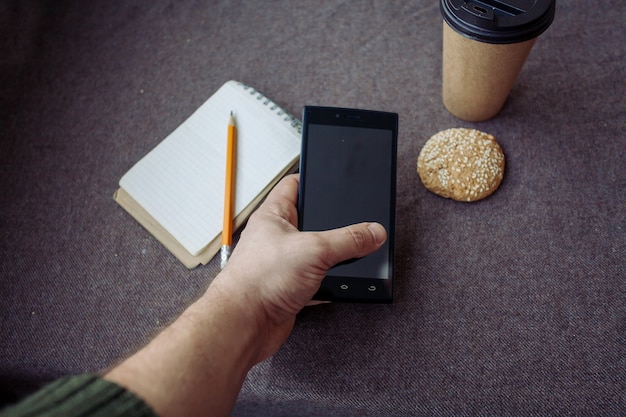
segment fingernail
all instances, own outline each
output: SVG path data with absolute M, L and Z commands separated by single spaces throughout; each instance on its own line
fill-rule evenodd
M 387 234 L 385 228 L 381 225 L 377 223 L 369 223 L 368 228 L 372 234 L 377 245 L 382 245 L 385 241 L 387 237 Z

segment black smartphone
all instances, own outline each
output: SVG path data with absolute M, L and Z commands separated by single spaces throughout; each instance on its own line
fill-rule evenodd
M 385 244 L 374 253 L 362 258 L 349 260 L 333 267 L 324 279 L 314 300 L 369 302 L 393 302 L 395 220 L 397 139 L 398 131 L 398 117 L 396 113 L 366 110 L 327 107 L 305 106 L 303 113 L 302 145 L 300 164 L 300 180 L 298 202 L 298 215 L 299 229 L 303 231 L 322 231 L 362 222 L 379 222 L 387 229 L 388 238 Z

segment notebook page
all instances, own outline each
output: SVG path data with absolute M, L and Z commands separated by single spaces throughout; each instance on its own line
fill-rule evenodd
M 120 181 L 120 186 L 129 194 L 191 254 L 196 255 L 222 231 L 227 128 L 230 112 L 234 113 L 237 125 L 237 145 L 235 203 L 235 217 L 300 153 L 300 135 L 295 127 L 278 115 L 276 110 L 252 89 L 246 89 L 234 80 L 225 84 L 172 133 L 125 174 Z

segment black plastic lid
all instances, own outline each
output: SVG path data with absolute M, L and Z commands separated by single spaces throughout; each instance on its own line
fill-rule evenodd
M 555 7 L 555 0 L 440 0 L 441 13 L 445 22 L 458 33 L 475 40 L 488 43 L 504 44 L 521 42 L 535 38 L 547 29 L 554 19 Z

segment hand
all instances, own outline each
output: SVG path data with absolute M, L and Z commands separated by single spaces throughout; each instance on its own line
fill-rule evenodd
M 157 336 L 145 347 L 108 372 L 106 378 L 133 391 L 151 405 L 158 414 L 163 416 L 190 415 L 228 416 L 231 410 L 250 367 L 274 353 L 287 337 L 293 327 L 295 316 L 310 300 L 317 290 L 328 269 L 341 261 L 364 256 L 380 248 L 387 236 L 383 227 L 376 223 L 363 223 L 325 232 L 298 232 L 296 204 L 299 177 L 295 175 L 284 178 L 268 196 L 266 200 L 251 217 L 225 269 L 216 277 L 203 296 L 184 311 L 178 319 Z
M 256 212 L 251 217 L 225 269 L 210 286 L 235 300 L 242 299 L 243 307 L 255 317 L 251 320 L 260 326 L 260 334 L 264 335 L 257 362 L 273 354 L 287 337 L 293 326 L 296 314 L 309 302 L 318 289 L 323 278 L 331 267 L 342 261 L 365 256 L 380 248 L 388 237 L 384 227 L 377 223 L 363 223 L 323 232 L 300 232 L 297 228 L 297 213 L 296 206 L 298 193 L 299 175 L 291 175 L 279 182 Z

